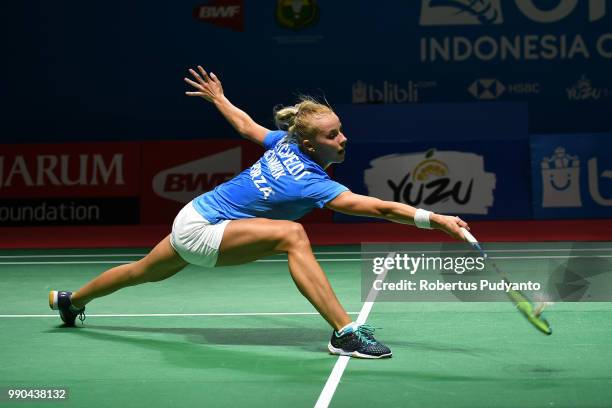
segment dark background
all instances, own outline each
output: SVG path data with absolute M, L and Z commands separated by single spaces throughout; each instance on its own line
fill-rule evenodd
M 26 142 L 80 140 L 116 140 L 237 137 L 214 110 L 199 100 L 184 97 L 186 68 L 201 64 L 221 77 L 228 96 L 266 126 L 271 126 L 273 105 L 292 103 L 299 92 L 326 97 L 334 106 L 351 103 L 352 87 L 359 80 L 381 89 L 384 81 L 406 86 L 409 81 L 435 81 L 436 87 L 420 92 L 418 103 L 441 102 L 477 102 L 466 90 L 478 78 L 495 78 L 504 83 L 539 83 L 540 93 L 526 95 L 505 93 L 498 100 L 528 101 L 530 133 L 604 132 L 612 130 L 611 60 L 597 54 L 594 43 L 603 34 L 612 32 L 612 9 L 601 19 L 589 23 L 589 2 L 580 0 L 568 16 L 550 24 L 534 21 L 523 14 L 516 3 L 531 3 L 543 10 L 553 10 L 561 1 L 537 0 L 503 0 L 503 24 L 420 26 L 422 1 L 323 1 L 302 3 L 303 17 L 316 5 L 318 18 L 294 29 L 281 26 L 275 16 L 278 7 L 290 8 L 291 1 L 214 1 L 204 2 L 180 0 L 171 2 L 54 2 L 40 1 L 4 3 L 4 62 L 2 66 L 2 117 L 0 135 L 2 142 Z M 564 35 L 568 43 L 579 34 L 588 46 L 590 58 L 578 54 L 571 58 L 483 60 L 471 56 L 464 61 L 419 61 L 421 38 L 465 37 L 474 41 L 482 36 L 521 38 L 530 35 L 554 35 L 557 49 Z M 201 5 L 241 5 L 243 32 L 194 17 L 194 9 Z M 594 87 L 607 91 L 599 100 L 568 101 L 566 89 L 573 86 L 584 75 Z M 605 48 L 612 54 L 612 38 Z M 436 2 L 431 3 L 470 3 L 465 1 Z

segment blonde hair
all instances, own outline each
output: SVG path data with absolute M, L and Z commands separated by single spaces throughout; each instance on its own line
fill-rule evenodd
M 334 112 L 331 107 L 318 101 L 312 97 L 308 96 L 300 96 L 300 102 L 295 105 L 284 107 L 282 106 L 275 108 L 275 122 L 278 129 L 287 131 L 291 139 L 296 142 L 300 143 L 305 139 L 314 139 L 319 129 L 312 124 L 312 118 L 332 113 Z

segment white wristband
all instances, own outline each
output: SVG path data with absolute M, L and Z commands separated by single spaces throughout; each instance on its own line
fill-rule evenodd
M 430 222 L 430 216 L 431 212 L 426 210 L 420 208 L 416 210 L 414 217 L 414 222 L 417 227 L 423 229 L 431 229 Z

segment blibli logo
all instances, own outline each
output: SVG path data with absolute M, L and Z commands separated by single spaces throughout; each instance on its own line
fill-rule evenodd
M 363 103 L 414 103 L 419 102 L 418 84 L 410 80 L 405 87 L 395 83 L 384 81 L 381 87 L 377 87 L 367 84 L 362 81 L 357 81 L 352 88 L 352 103 L 356 104 Z
M 582 207 L 580 192 L 580 162 L 577 156 L 572 156 L 566 153 L 565 148 L 557 146 L 552 157 L 544 157 L 541 162 L 541 167 L 543 188 L 542 207 Z

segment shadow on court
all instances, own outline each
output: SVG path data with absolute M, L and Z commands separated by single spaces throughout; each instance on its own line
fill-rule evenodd
M 279 328 L 273 329 L 211 329 L 128 327 L 114 326 L 89 326 L 80 328 L 56 328 L 45 332 L 52 334 L 65 334 L 81 338 L 83 347 L 88 342 L 102 342 L 95 346 L 110 359 L 121 359 L 120 355 L 133 347 L 141 348 L 148 357 L 143 361 L 143 366 L 160 360 L 155 356 L 161 354 L 164 362 L 179 368 L 210 370 L 219 368 L 239 371 L 251 374 L 280 376 L 295 381 L 312 381 L 318 383 L 328 375 L 335 361 L 334 357 L 326 353 L 326 341 L 321 341 L 322 335 L 326 339 L 328 334 L 325 330 Z M 160 339 L 158 335 L 178 335 L 187 335 L 188 341 L 179 341 L 166 337 Z M 135 337 L 133 333 L 156 333 L 147 337 Z
M 186 336 L 189 342 L 198 344 L 227 345 L 274 346 L 308 346 L 322 341 L 327 342 L 332 330 L 305 328 L 191 328 L 169 327 L 146 327 L 124 326 L 88 325 L 82 329 L 89 329 L 116 332 L 128 332 L 151 333 L 182 335 Z M 308 350 L 313 350 L 309 346 Z
M 80 328 L 87 329 L 122 332 L 155 333 L 181 335 L 187 336 L 187 340 L 192 343 L 199 344 L 224 345 L 265 346 L 295 346 L 307 351 L 317 351 L 326 350 L 326 348 L 315 344 L 327 343 L 331 330 L 315 329 L 302 327 L 298 328 L 192 328 L 170 327 L 142 327 L 128 326 L 88 325 Z M 388 345 L 414 350 L 464 354 L 478 356 L 489 351 L 483 348 L 471 348 L 448 344 L 428 342 L 417 342 L 395 341 Z M 66 330 L 80 330 L 79 326 L 71 329 L 60 325 L 57 329 Z
M 454 345 L 428 342 L 415 342 L 398 341 L 394 342 L 387 342 L 392 345 L 417 351 L 431 351 L 445 353 L 454 353 L 478 356 L 491 351 L 490 349 L 470 347 L 471 348 Z

